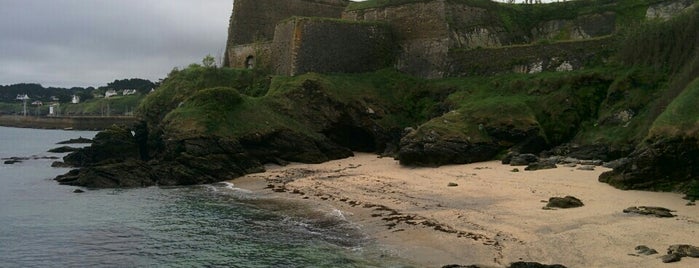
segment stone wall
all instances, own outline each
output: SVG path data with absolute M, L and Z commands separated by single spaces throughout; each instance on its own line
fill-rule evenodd
M 382 68 L 389 67 L 395 57 L 393 53 L 397 50 L 393 36 L 387 25 L 379 23 L 364 23 L 338 20 L 333 19 L 296 17 L 278 25 L 275 32 L 274 42 L 272 48 L 272 56 L 275 60 L 274 73 L 282 75 L 295 75 L 310 72 L 330 73 L 335 72 L 348 73 L 374 71 Z
M 248 69 L 255 68 L 267 70 L 271 70 L 272 61 L 271 52 L 272 42 L 261 42 L 250 44 L 231 46 L 227 48 L 227 66 L 235 68 L 246 68 Z
M 417 2 L 400 5 L 394 5 L 376 8 L 347 11 L 342 14 L 343 19 L 358 21 L 379 21 L 388 23 L 393 29 L 400 42 L 401 51 L 395 65 L 396 69 L 418 76 L 432 78 L 441 77 L 445 59 L 449 48 L 449 35 L 445 12 L 445 0 L 434 0 L 436 1 Z
M 672 1 L 668 1 L 650 6 L 646 12 L 646 18 L 651 19 L 657 19 L 666 20 L 695 5 L 696 0 L 676 0 Z
M 451 77 L 456 77 L 474 75 L 488 75 L 504 73 L 535 73 L 545 71 L 569 71 L 583 68 L 588 65 L 596 62 L 603 61 L 613 54 L 614 48 L 614 39 L 610 37 L 579 41 L 573 41 L 533 45 L 524 45 L 496 48 L 489 48 L 470 50 L 454 50 L 449 53 L 449 61 L 446 76 Z
M 272 41 L 276 25 L 283 20 L 293 16 L 325 17 L 336 18 L 340 18 L 342 12 L 348 4 L 349 0 L 235 0 L 229 26 L 228 40 L 224 64 L 226 66 L 239 68 L 244 66 L 235 64 L 241 62 L 239 54 L 235 54 L 235 46 L 248 45 L 258 43 L 263 43 Z

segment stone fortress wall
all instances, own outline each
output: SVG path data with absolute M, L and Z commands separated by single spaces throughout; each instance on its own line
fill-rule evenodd
M 497 9 L 483 7 L 483 1 L 453 0 L 401 0 L 379 6 L 355 9 L 345 0 L 236 0 L 229 30 L 229 40 L 226 52 L 226 66 L 239 68 L 250 67 L 264 68 L 281 75 L 295 75 L 307 72 L 364 72 L 389 67 L 420 77 L 437 78 L 475 74 L 488 74 L 506 72 L 564 71 L 577 69 L 610 53 L 609 40 L 604 40 L 615 32 L 618 21 L 615 12 L 585 13 L 572 18 L 543 21 L 530 25 L 513 25 L 497 13 Z M 666 19 L 693 5 L 695 0 L 661 0 L 647 9 L 646 16 L 650 19 Z M 548 40 L 585 41 L 575 42 L 548 43 Z

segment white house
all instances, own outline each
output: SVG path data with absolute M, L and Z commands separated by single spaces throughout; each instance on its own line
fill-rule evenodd
M 111 89 L 105 92 L 105 98 L 109 98 L 109 97 L 118 95 L 118 94 L 115 90 Z
M 133 95 L 137 93 L 137 90 L 135 89 L 125 89 L 122 91 L 122 95 L 125 96 L 129 95 Z
M 72 98 L 71 103 L 76 104 L 80 103 L 80 97 L 76 95 L 73 95 Z

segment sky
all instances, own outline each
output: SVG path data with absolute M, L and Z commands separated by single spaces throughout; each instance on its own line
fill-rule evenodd
M 192 63 L 200 63 L 205 56 L 210 54 L 218 60 L 224 52 L 229 20 L 232 9 L 233 0 L 0 0 L 0 85 L 20 83 L 39 83 L 45 86 L 70 87 L 102 86 L 116 79 L 142 78 L 154 81 L 164 77 L 175 67 L 184 67 Z
M 224 52 L 233 0 L 0 0 L 0 85 L 23 83 L 39 83 L 45 86 L 66 87 L 102 86 L 117 79 L 140 78 L 156 81 L 164 77 L 175 67 L 181 68 L 193 63 L 199 63 L 208 54 L 220 61 Z

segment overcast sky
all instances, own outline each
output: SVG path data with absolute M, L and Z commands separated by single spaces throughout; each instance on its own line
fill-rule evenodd
M 229 18 L 231 13 L 233 0 L 0 0 L 0 85 L 20 83 L 39 83 L 45 86 L 72 87 L 101 86 L 116 79 L 141 78 L 157 81 L 175 67 L 184 67 L 192 63 L 199 63 L 204 56 L 210 54 L 219 60 L 224 51 Z
M 133 78 L 143 78 L 155 81 L 164 77 L 175 66 L 181 67 L 200 62 L 203 57 L 210 54 L 218 59 L 224 51 L 229 18 L 232 10 L 232 0 L 0 0 L 0 84 L 4 85 L 25 82 L 34 82 L 49 86 L 71 87 L 76 86 L 101 86 L 116 79 Z

